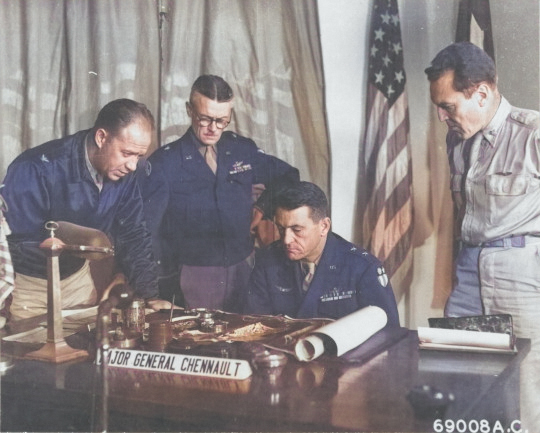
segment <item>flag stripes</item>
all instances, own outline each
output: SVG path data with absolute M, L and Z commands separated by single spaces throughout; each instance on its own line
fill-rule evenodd
M 365 188 L 367 196 L 366 205 L 363 216 L 363 245 L 374 254 L 384 263 L 387 273 L 391 278 L 400 268 L 400 275 L 406 274 L 400 267 L 411 266 L 413 222 L 413 209 L 411 188 L 412 182 L 412 166 L 409 139 L 409 118 L 408 103 L 405 88 L 405 76 L 397 0 L 374 0 L 371 27 L 369 66 L 369 80 L 367 94 L 366 117 L 366 129 L 364 139 L 364 158 Z M 391 281 L 397 293 L 404 291 L 397 282 Z

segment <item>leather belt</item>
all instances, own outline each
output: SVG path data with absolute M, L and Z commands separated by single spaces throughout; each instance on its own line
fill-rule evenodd
M 513 236 L 505 238 L 495 240 L 482 243 L 480 246 L 488 248 L 491 247 L 510 247 L 521 248 L 525 247 L 527 243 L 533 240 L 540 243 L 540 237 L 531 235 L 525 236 L 521 235 L 519 236 Z

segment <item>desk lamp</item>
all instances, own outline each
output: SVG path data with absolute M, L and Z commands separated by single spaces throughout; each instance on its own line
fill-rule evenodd
M 63 335 L 63 329 L 61 292 L 59 264 L 59 256 L 64 252 L 90 260 L 102 259 L 114 253 L 111 243 L 105 234 L 98 230 L 85 227 L 66 222 L 49 221 L 45 225 L 45 229 L 49 231 L 50 237 L 46 239 L 40 244 L 40 248 L 44 250 L 47 256 L 47 342 L 41 349 L 28 353 L 25 358 L 58 363 L 69 361 L 89 356 L 87 350 L 74 349 L 67 344 Z

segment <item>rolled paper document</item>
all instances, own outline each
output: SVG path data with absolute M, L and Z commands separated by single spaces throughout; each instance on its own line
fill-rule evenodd
M 425 344 L 453 346 L 461 346 L 498 349 L 508 349 L 512 347 L 512 336 L 505 333 L 498 333 L 484 332 L 464 330 L 436 328 L 418 327 L 418 335 L 421 344 Z
M 298 360 L 303 361 L 311 361 L 322 355 L 325 351 L 325 347 L 324 340 L 328 338 L 334 343 L 337 350 L 337 357 L 355 348 L 364 342 L 384 327 L 387 323 L 387 317 L 385 311 L 379 307 L 373 306 L 368 306 L 320 328 L 313 334 L 299 340 L 295 347 L 295 353 Z

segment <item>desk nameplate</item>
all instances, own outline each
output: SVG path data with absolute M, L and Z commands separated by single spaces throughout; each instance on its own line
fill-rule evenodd
M 114 348 L 109 351 L 108 356 L 108 366 L 112 367 L 142 370 L 165 373 L 172 373 L 186 375 L 191 375 L 220 378 L 236 380 L 242 380 L 251 376 L 252 372 L 250 364 L 245 360 L 237 359 L 165 353 Z

